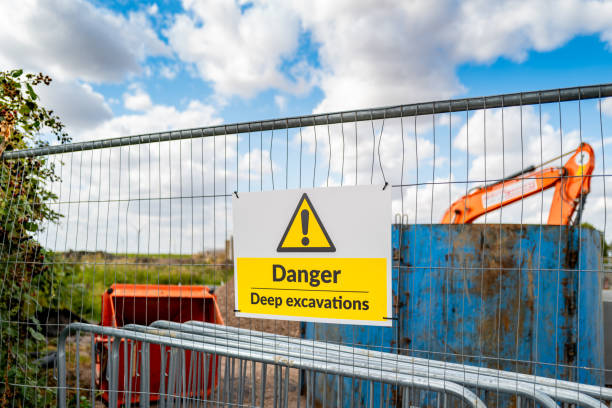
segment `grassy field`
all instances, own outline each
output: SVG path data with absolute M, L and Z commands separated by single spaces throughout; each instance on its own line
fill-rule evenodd
M 216 286 L 226 282 L 231 276 L 233 272 L 233 267 L 218 257 L 214 260 L 211 256 L 195 255 L 163 255 L 145 256 L 137 254 L 116 254 L 96 253 L 90 254 L 74 253 L 56 254 L 61 261 L 56 265 L 57 289 L 62 307 L 67 308 L 87 320 L 94 321 L 100 321 L 101 296 L 104 291 L 114 283 L 199 285 Z

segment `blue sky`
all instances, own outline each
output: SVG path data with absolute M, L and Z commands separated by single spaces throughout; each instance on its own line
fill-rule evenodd
M 42 71 L 54 77 L 52 86 L 41 91 L 42 101 L 61 114 L 74 141 L 80 141 L 191 127 L 454 98 L 612 82 L 612 1 L 489 2 L 478 0 L 459 1 L 439 0 L 430 2 L 372 1 L 195 0 L 147 2 L 85 0 L 25 1 L 0 7 L 0 12 L 8 17 L 0 32 L 5 40 L 0 55 L 2 69 L 21 67 L 34 72 Z M 604 168 L 602 159 L 612 154 L 612 103 L 607 99 L 602 106 L 604 131 L 599 135 L 599 108 L 596 101 L 585 102 L 582 108 L 584 116 L 581 138 L 576 104 L 564 106 L 563 126 L 560 130 L 554 107 L 545 107 L 543 129 L 538 129 L 538 111 L 527 107 L 523 112 L 507 110 L 506 123 L 525 119 L 524 132 L 544 135 L 517 146 L 507 142 L 504 151 L 495 151 L 495 144 L 509 135 L 520 140 L 521 131 L 509 128 L 495 136 L 502 116 L 493 110 L 488 117 L 455 115 L 449 128 L 448 117 L 422 118 L 417 124 L 407 121 L 402 135 L 400 121 L 386 123 L 383 153 L 386 174 L 406 182 L 439 182 L 447 194 L 398 188 L 394 196 L 394 211 L 410 214 L 414 223 L 438 219 L 445 207 L 462 194 L 463 187 L 449 191 L 450 181 L 472 183 L 501 176 L 538 161 L 539 147 L 544 146 L 543 160 L 575 147 L 581 139 L 597 144 L 597 167 L 600 177 L 590 197 L 588 219 L 612 237 L 608 213 L 612 210 L 612 201 L 603 192 L 604 183 L 609 184 L 609 162 Z M 314 169 L 314 152 L 332 157 L 329 184 L 380 182 L 382 175 L 373 169 L 369 158 L 378 147 L 382 122 L 374 123 L 375 144 L 369 122 L 357 130 L 359 146 L 355 152 L 353 128 L 333 128 L 331 146 L 320 138 L 315 145 L 313 129 L 291 132 L 289 147 L 277 135 L 272 153 L 259 151 L 259 137 L 268 147 L 272 134 L 252 135 L 254 143 L 249 151 L 247 135 L 232 139 L 239 149 L 230 151 L 230 167 L 239 169 L 229 178 L 239 178 L 238 187 L 244 190 L 243 172 L 264 180 L 264 188 L 271 188 L 272 175 L 260 169 L 271 167 L 279 181 L 285 176 L 284 150 L 295 156 L 304 148 L 304 173 L 315 173 L 315 185 L 327 184 L 323 155 Z M 463 145 L 462 133 L 472 126 L 470 134 L 478 136 L 479 120 L 487 120 L 487 145 Z M 520 208 L 492 218 L 516 222 L 537 222 L 538 201 L 530 204 L 530 218 L 521 219 Z M 346 166 L 342 168 L 338 152 L 342 129 L 347 136 Z M 288 179 L 294 188 L 313 180 L 299 180 L 294 166 Z M 257 157 L 267 162 L 242 168 Z M 200 166 L 218 176 L 220 169 Z M 399 150 L 403 146 L 405 166 Z M 433 125 L 438 139 L 433 140 Z
M 612 81 L 612 53 L 608 44 L 602 41 L 598 35 L 576 36 L 555 50 L 544 52 L 530 51 L 525 61 L 519 62 L 513 61 L 503 57 L 490 64 L 478 64 L 468 63 L 457 67 L 457 74 L 461 81 L 468 89 L 466 96 L 486 95 L 497 93 L 508 93 L 529 90 L 548 89 L 605 83 Z

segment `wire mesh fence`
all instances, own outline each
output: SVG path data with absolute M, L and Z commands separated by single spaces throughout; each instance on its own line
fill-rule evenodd
M 612 234 L 608 224 L 610 178 L 605 159 L 612 149 L 612 84 L 445 101 L 216 126 L 6 152 L 2 156 L 2 286 L 1 347 L 6 350 L 0 377 L 6 406 L 55 405 L 59 395 L 75 406 L 148 404 L 136 395 L 150 394 L 149 402 L 167 406 L 198 406 L 212 402 L 229 406 L 451 406 L 467 404 L 494 406 L 548 406 L 553 402 L 592 406 L 610 397 L 605 389 L 604 339 L 605 256 Z M 237 318 L 234 313 L 232 197 L 233 193 L 367 184 L 389 185 L 392 190 L 394 327 L 380 328 Z M 218 325 L 207 327 L 209 337 L 177 325 L 170 334 L 147 332 L 159 321 L 223 323 L 242 331 L 230 332 Z M 85 326 L 92 340 L 75 329 L 67 340 L 60 339 L 60 331 L 70 322 L 98 324 L 111 332 Z M 11 342 L 25 342 L 25 355 L 11 356 Z M 64 372 L 57 373 L 57 349 L 63 347 Z M 252 359 L 265 346 L 271 360 Z M 31 175 L 33 167 L 48 170 L 44 177 Z

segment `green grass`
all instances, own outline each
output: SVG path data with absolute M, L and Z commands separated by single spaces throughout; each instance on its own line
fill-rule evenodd
M 128 258 L 126 259 L 135 258 L 142 258 L 165 259 L 180 259 L 189 260 L 193 258 L 193 256 L 189 254 L 150 254 L 152 255 L 133 253 L 117 253 L 112 255 L 119 259 L 124 258 Z
M 57 289 L 60 300 L 61 306 L 68 308 L 85 319 L 96 322 L 100 320 L 101 306 L 101 294 L 114 283 L 156 284 L 209 285 L 218 285 L 228 280 L 233 272 L 232 268 L 184 264 L 162 264 L 163 260 L 173 259 L 168 257 L 160 258 L 147 257 L 147 263 L 126 262 L 120 263 L 117 259 L 107 263 L 100 257 L 87 260 L 69 260 L 65 263 L 56 266 L 56 275 L 60 281 Z M 178 255 L 175 259 L 185 257 Z

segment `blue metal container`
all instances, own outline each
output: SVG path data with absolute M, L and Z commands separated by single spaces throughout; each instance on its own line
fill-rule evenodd
M 599 232 L 588 228 L 530 225 L 414 225 L 393 227 L 393 290 L 396 319 L 392 328 L 306 323 L 302 327 L 304 337 L 446 361 L 521 372 L 598 385 L 603 385 L 603 338 L 601 284 L 601 236 Z M 396 389 L 364 386 L 357 380 L 346 378 L 341 393 L 345 408 L 351 406 L 349 395 L 356 395 L 357 403 L 369 401 L 371 391 L 377 406 L 382 391 L 385 399 L 399 399 Z M 326 401 L 326 406 L 335 406 L 339 396 L 337 383 L 321 376 L 315 380 L 315 397 L 320 402 Z M 513 399 L 499 402 L 498 397 L 483 393 L 482 397 L 491 405 L 513 405 Z

